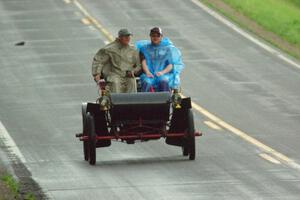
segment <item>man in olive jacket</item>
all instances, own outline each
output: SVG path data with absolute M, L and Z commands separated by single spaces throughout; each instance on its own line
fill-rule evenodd
M 126 29 L 121 29 L 118 33 L 118 38 L 114 41 L 108 44 L 103 48 L 100 49 L 94 57 L 92 65 L 92 74 L 96 82 L 100 81 L 100 77 L 104 78 L 107 84 L 107 89 L 112 93 L 132 93 L 137 92 L 135 79 L 133 75 L 141 69 L 139 55 L 135 48 L 129 44 L 132 34 Z

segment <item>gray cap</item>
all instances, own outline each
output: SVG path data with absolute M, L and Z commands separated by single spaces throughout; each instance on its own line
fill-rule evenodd
M 118 33 L 119 38 L 121 36 L 128 36 L 133 34 L 127 30 L 129 29 L 120 29 Z

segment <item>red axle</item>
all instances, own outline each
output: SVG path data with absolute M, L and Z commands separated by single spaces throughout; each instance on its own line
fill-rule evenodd
M 168 133 L 164 135 L 162 134 L 145 134 L 137 135 L 136 133 L 133 135 L 129 135 L 115 136 L 96 136 L 95 139 L 98 140 L 116 139 L 157 139 L 163 137 L 181 137 L 187 135 L 184 133 Z M 79 137 L 80 141 L 84 141 L 88 140 L 88 136 L 83 136 Z M 202 136 L 202 133 L 196 132 L 193 134 L 196 136 Z

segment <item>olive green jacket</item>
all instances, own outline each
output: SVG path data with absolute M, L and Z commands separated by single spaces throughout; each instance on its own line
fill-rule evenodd
M 109 44 L 99 50 L 94 57 L 92 65 L 92 76 L 99 74 L 106 79 L 110 76 L 114 76 L 125 77 L 126 75 L 126 71 L 131 71 L 136 72 L 141 69 L 139 54 L 136 49 L 132 46 L 125 46 L 121 45 L 119 41 L 115 40 Z

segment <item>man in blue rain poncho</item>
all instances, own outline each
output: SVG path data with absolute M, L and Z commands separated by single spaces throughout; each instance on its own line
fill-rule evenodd
M 179 88 L 180 80 L 179 76 L 184 66 L 183 62 L 182 64 L 181 54 L 180 52 L 167 37 L 163 37 L 161 28 L 155 27 L 150 30 L 150 37 L 151 41 L 146 40 L 138 41 L 136 43 L 136 48 L 139 50 L 142 62 L 142 66 L 143 72 L 140 77 L 142 85 L 142 91 L 145 92 L 156 91 L 154 92 L 164 91 L 168 91 Z

